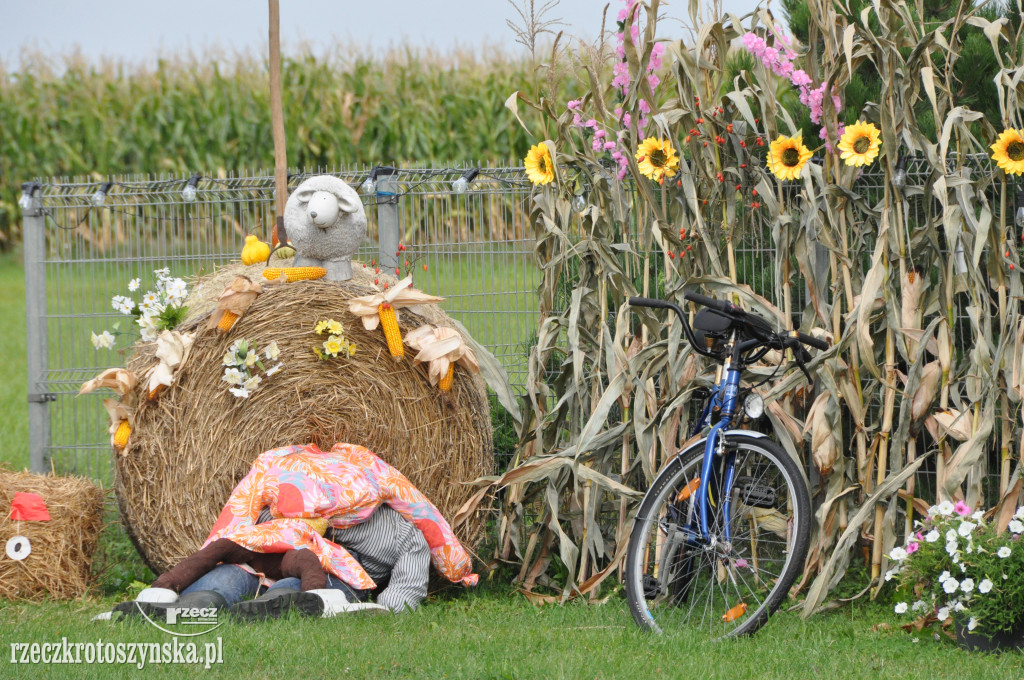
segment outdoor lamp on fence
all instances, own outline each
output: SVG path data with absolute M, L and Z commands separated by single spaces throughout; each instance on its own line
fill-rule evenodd
M 27 210 L 31 208 L 34 194 L 39 190 L 40 184 L 36 182 L 26 182 L 21 185 L 22 193 L 18 201 L 19 207 L 23 210 Z
M 574 211 L 578 213 L 582 213 L 586 209 L 587 205 L 587 201 L 583 193 L 578 193 L 574 195 L 571 203 L 571 207 Z
M 892 184 L 896 189 L 901 191 L 905 188 L 907 181 L 907 156 L 901 152 L 897 161 L 892 179 Z
M 464 194 L 479 173 L 479 169 L 475 168 L 470 168 L 459 178 L 452 183 L 452 188 L 455 193 L 460 194 Z
M 187 180 L 186 184 L 181 193 L 182 199 L 187 202 L 194 202 L 197 197 L 197 186 L 198 182 L 202 177 L 200 173 L 195 173 Z
M 97 191 L 92 194 L 91 199 L 92 204 L 97 207 L 104 205 L 109 191 L 113 184 L 113 182 L 104 182 Z
M 373 166 L 368 176 L 364 182 L 360 186 L 360 191 L 365 194 L 373 194 L 377 193 L 377 177 L 383 175 L 392 175 L 398 173 L 394 167 L 386 166 Z

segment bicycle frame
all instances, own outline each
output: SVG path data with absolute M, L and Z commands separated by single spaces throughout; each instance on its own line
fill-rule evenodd
M 732 358 L 725 361 L 720 377 L 714 386 L 704 409 L 693 430 L 694 435 L 704 429 L 710 421 L 712 412 L 720 412 L 722 417 L 713 425 L 704 441 L 704 455 L 702 460 L 700 481 L 697 491 L 697 500 L 700 534 L 697 538 L 701 543 L 708 543 L 713 540 L 709 527 L 709 497 L 708 482 L 711 478 L 711 472 L 716 450 L 721 454 L 725 454 L 723 432 L 728 429 L 736 410 L 741 372 L 741 367 L 737 366 L 739 355 L 734 349 Z M 726 475 L 723 487 L 722 509 L 724 520 L 724 540 L 730 543 L 731 493 L 735 477 L 734 460 L 728 459 L 726 463 Z M 735 331 L 730 338 L 728 348 L 735 348 Z

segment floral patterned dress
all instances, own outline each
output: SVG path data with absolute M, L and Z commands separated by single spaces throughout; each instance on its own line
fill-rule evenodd
M 325 570 L 357 589 L 374 588 L 376 584 L 347 550 L 323 537 L 308 519 L 324 518 L 330 527 L 344 529 L 365 521 L 381 503 L 386 503 L 415 525 L 425 536 L 434 565 L 450 581 L 469 586 L 476 585 L 479 575 L 472 573 L 472 561 L 437 508 L 397 470 L 363 447 L 339 442 L 327 453 L 312 445 L 282 447 L 259 455 L 248 474 L 236 486 L 203 546 L 223 537 L 254 552 L 273 553 L 303 548 L 313 550 Z M 260 510 L 267 506 L 275 520 L 256 525 Z

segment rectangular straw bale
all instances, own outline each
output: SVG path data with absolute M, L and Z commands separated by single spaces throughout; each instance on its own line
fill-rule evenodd
M 47 598 L 68 599 L 81 597 L 89 587 L 92 557 L 102 527 L 105 491 L 86 478 L 50 476 L 26 472 L 15 472 L 0 468 L 0 598 L 38 600 Z M 17 492 L 37 493 L 45 500 L 51 521 L 18 521 L 10 519 L 12 499 Z M 29 538 L 32 552 L 20 563 L 8 557 L 4 549 L 9 539 L 17 535 Z

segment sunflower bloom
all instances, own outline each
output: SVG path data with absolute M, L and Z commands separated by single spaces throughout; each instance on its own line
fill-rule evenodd
M 842 158 L 848 166 L 863 166 L 872 164 L 878 155 L 881 143 L 880 138 L 880 132 L 873 123 L 860 121 L 847 127 L 838 144 Z
M 811 158 L 813 154 L 802 142 L 802 135 L 791 137 L 781 136 L 771 142 L 767 161 L 769 169 L 779 180 L 798 179 L 803 167 Z
M 674 148 L 669 140 L 664 140 L 653 137 L 649 137 L 641 143 L 636 153 L 636 158 L 641 174 L 655 181 L 660 181 L 665 177 L 670 177 L 674 176 L 679 165 L 679 161 Z
M 993 153 L 991 157 L 1003 171 L 1008 174 L 1019 175 L 1024 174 L 1024 130 L 1017 130 L 1012 128 L 1003 131 L 991 147 Z
M 550 183 L 554 180 L 554 167 L 550 152 L 545 144 L 541 143 L 531 147 L 524 161 L 527 177 L 536 185 L 542 185 Z

